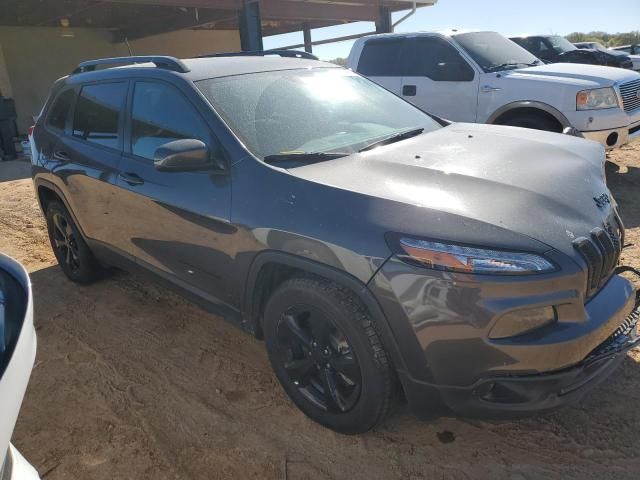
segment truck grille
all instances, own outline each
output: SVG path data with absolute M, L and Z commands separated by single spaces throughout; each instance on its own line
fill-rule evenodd
M 622 228 L 618 226 L 614 227 L 608 223 L 604 228 L 594 228 L 590 233 L 590 238 L 580 237 L 574 240 L 573 244 L 577 251 L 581 254 L 587 265 L 587 287 L 586 296 L 589 297 L 596 292 L 605 280 L 608 279 L 618 262 L 622 248 L 623 237 Z M 620 224 L 616 218 L 616 223 Z
M 621 84 L 619 88 L 623 103 L 623 107 L 626 112 L 629 112 L 640 108 L 640 79 Z

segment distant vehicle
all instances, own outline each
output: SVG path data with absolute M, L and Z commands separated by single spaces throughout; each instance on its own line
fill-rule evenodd
M 36 145 L 32 161 L 33 184 L 47 221 L 51 247 L 66 277 L 80 284 L 97 280 L 108 265 L 151 274 L 264 341 L 273 370 L 285 391 L 302 412 L 323 425 L 346 434 L 366 431 L 382 421 L 400 384 L 412 408 L 434 416 L 443 402 L 456 412 L 493 415 L 545 411 L 581 397 L 623 361 L 625 351 L 635 345 L 636 306 L 634 286 L 617 271 L 625 232 L 604 177 L 605 151 L 599 144 L 571 136 L 502 126 L 454 124 L 437 119 L 352 71 L 312 59 L 244 57 L 177 59 L 166 56 L 90 61 L 56 83 L 32 134 Z M 467 75 L 460 65 L 445 65 L 442 75 Z M 111 68 L 117 62 L 138 65 Z M 529 54 L 504 38 L 513 49 Z
M 557 132 L 567 128 L 575 128 L 586 138 L 597 141 L 607 148 L 618 147 L 640 136 L 640 74 L 629 70 L 587 65 L 562 64 L 544 65 L 542 61 L 515 43 L 494 32 L 451 32 L 442 33 L 423 32 L 374 35 L 361 38 L 354 43 L 347 62 L 348 67 L 369 78 L 428 112 L 453 121 L 486 123 L 517 126 Z
M 628 69 L 632 69 L 633 65 L 630 59 L 626 55 L 617 53 L 588 49 L 580 49 L 563 37 L 558 35 L 534 35 L 536 36 L 516 37 L 512 37 L 511 40 L 517 43 L 537 57 L 548 63 L 575 63 L 618 67 Z
M 588 49 L 595 50 L 606 53 L 615 55 L 626 56 L 632 61 L 633 65 L 632 69 L 636 71 L 640 71 L 640 54 L 632 54 L 615 49 L 604 47 L 601 43 L 597 42 L 578 42 L 573 44 L 580 49 Z
M 625 52 L 628 54 L 636 55 L 640 55 L 640 44 L 633 44 L 631 45 L 626 45 L 611 47 L 614 50 Z
M 33 308 L 31 287 L 27 272 L 18 262 L 0 253 L 0 452 L 4 457 L 0 456 L 0 480 L 35 480 L 40 479 L 36 471 L 9 442 L 11 437 L 34 362 L 36 350 L 36 337 L 33 321 Z

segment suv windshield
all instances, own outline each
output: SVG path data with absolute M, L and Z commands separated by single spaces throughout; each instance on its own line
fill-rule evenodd
M 549 42 L 554 50 L 558 53 L 562 53 L 575 50 L 578 48 L 575 46 L 565 38 L 558 35 L 554 35 L 547 37 Z
M 495 32 L 475 32 L 453 35 L 452 37 L 476 62 L 485 72 L 493 72 L 513 68 L 532 66 L 542 63 L 538 58 L 517 44 Z
M 425 133 L 441 126 L 425 113 L 370 81 L 351 72 L 340 68 L 274 71 L 196 81 L 197 86 L 228 125 L 253 154 L 262 159 L 271 156 L 293 154 L 340 152 L 345 154 L 354 153 L 379 140 L 414 129 L 423 129 Z

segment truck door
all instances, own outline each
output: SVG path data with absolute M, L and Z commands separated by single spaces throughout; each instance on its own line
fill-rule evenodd
M 476 117 L 479 76 L 457 49 L 441 37 L 420 35 L 422 36 L 406 37 L 401 58 L 402 84 L 402 97 L 429 113 L 457 122 L 476 122 Z

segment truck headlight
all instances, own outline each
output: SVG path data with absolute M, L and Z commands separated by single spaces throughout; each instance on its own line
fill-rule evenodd
M 603 88 L 579 91 L 576 97 L 576 106 L 577 110 L 590 110 L 614 108 L 619 106 L 617 95 L 612 87 L 607 87 Z
M 536 254 L 486 249 L 404 237 L 399 239 L 400 256 L 404 259 L 422 266 L 438 270 L 477 274 L 496 274 L 500 275 L 519 274 L 531 274 L 551 272 L 556 270 L 555 265 L 545 258 Z

